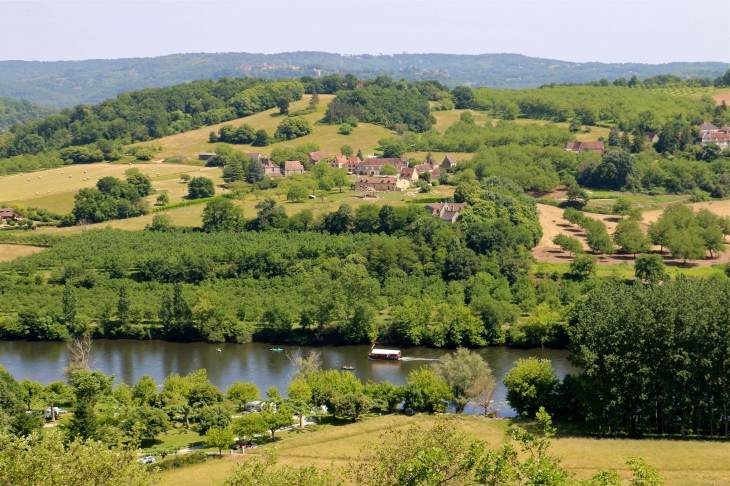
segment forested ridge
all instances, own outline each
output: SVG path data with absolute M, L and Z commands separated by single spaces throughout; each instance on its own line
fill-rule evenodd
M 96 103 L 124 92 L 148 88 L 169 86 L 193 80 L 247 76 L 273 78 L 288 78 L 297 72 L 312 76 L 349 72 L 366 79 L 387 75 L 412 81 L 435 79 L 451 87 L 467 84 L 497 88 L 518 88 L 535 87 L 549 83 L 583 83 L 603 78 L 614 79 L 637 74 L 641 78 L 670 73 L 682 77 L 714 79 L 728 69 L 727 63 L 700 62 L 696 63 L 634 64 L 575 63 L 510 54 L 457 55 L 449 54 L 411 54 L 346 56 L 321 52 L 295 52 L 272 54 L 230 53 L 208 54 L 178 54 L 153 58 L 44 62 L 0 61 L 0 95 L 22 98 L 45 105 L 60 108 L 82 104 Z
M 26 100 L 19 100 L 8 97 L 0 97 L 0 133 L 7 131 L 13 124 L 21 124 L 44 117 L 55 112 L 55 109 L 46 107 Z

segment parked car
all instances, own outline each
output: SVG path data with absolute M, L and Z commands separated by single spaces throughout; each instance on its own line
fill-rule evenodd
M 139 458 L 137 462 L 141 464 L 151 464 L 156 463 L 156 458 L 153 456 L 145 456 L 147 457 Z

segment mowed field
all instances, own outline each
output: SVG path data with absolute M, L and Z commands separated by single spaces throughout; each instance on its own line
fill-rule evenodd
M 0 178 L 0 203 L 20 202 L 29 207 L 41 207 L 62 214 L 70 212 L 74 204 L 74 194 L 83 188 L 94 187 L 100 178 L 108 176 L 123 178 L 125 171 L 131 168 L 138 168 L 142 173 L 150 175 L 154 182 L 168 178 L 179 178 L 179 174 L 186 173 L 196 175 L 201 168 L 175 164 L 154 163 L 144 164 L 123 164 L 95 163 L 93 164 L 76 164 L 54 169 L 22 174 L 4 176 Z
M 562 465 L 580 479 L 588 478 L 603 468 L 616 469 L 625 479 L 631 476 L 624 459 L 631 455 L 638 455 L 658 469 L 669 485 L 730 485 L 730 452 L 726 443 L 694 441 L 604 439 L 559 437 L 552 439 L 551 453 L 563 458 Z M 325 466 L 346 467 L 351 460 L 357 462 L 361 449 L 378 443 L 380 435 L 389 428 L 404 429 L 415 423 L 424 427 L 432 426 L 438 418 L 422 414 L 410 418 L 400 414 L 380 417 L 373 417 L 351 425 L 326 428 L 313 432 L 306 428 L 304 432 L 283 433 L 275 445 L 280 463 L 300 466 L 314 464 Z M 238 461 L 246 460 L 246 455 L 234 454 L 221 460 L 212 460 L 203 464 L 159 473 L 164 485 L 218 485 Z M 486 442 L 494 449 L 508 440 L 509 420 L 486 420 L 475 417 L 462 417 L 460 422 L 465 432 Z M 275 447 L 267 444 L 247 456 L 259 456 L 265 449 Z
M 730 91 L 726 92 L 717 94 L 712 96 L 712 97 L 715 101 L 717 105 L 721 105 L 724 100 L 726 104 L 726 105 L 730 105 Z
M 320 101 L 316 112 L 303 116 L 313 125 L 313 132 L 305 137 L 273 144 L 266 147 L 254 147 L 250 145 L 231 145 L 236 150 L 261 153 L 267 157 L 274 148 L 291 147 L 307 143 L 314 143 L 319 145 L 321 151 L 339 155 L 341 145 L 350 144 L 355 151 L 359 148 L 366 154 L 372 152 L 378 144 L 378 139 L 393 135 L 388 129 L 368 123 L 360 123 L 350 135 L 338 134 L 339 126 L 333 125 L 314 125 L 323 118 L 327 107 L 335 95 L 319 95 Z M 228 124 L 236 127 L 246 123 L 258 130 L 263 128 L 272 137 L 278 125 L 286 118 L 278 112 L 278 107 L 269 110 L 246 117 L 151 141 L 134 144 L 134 146 L 145 146 L 162 147 L 161 157 L 181 156 L 185 158 L 197 160 L 199 152 L 215 152 L 216 143 L 209 143 L 209 132 L 218 132 L 221 126 Z M 306 109 L 311 95 L 305 95 L 302 100 L 291 103 L 290 111 Z
M 0 262 L 11 261 L 19 257 L 37 253 L 46 249 L 43 247 L 20 245 L 4 244 L 0 244 Z

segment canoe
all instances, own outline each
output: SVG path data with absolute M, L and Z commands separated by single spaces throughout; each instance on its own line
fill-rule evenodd
M 283 350 L 283 348 L 271 348 L 270 351 L 275 352 L 282 352 Z

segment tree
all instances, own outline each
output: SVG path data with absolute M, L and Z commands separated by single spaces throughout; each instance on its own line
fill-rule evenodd
M 156 202 L 161 205 L 164 206 L 168 204 L 169 204 L 169 196 L 167 192 L 163 192 L 157 197 Z
M 200 176 L 192 178 L 188 185 L 188 199 L 194 199 L 213 197 L 215 194 L 215 188 L 212 179 Z
M 76 317 L 77 309 L 76 291 L 74 287 L 67 282 L 64 288 L 62 299 L 62 310 L 64 322 L 68 325 L 73 323 Z
M 564 235 L 565 234 L 560 233 L 553 238 L 552 242 L 563 250 L 575 255 L 576 254 L 583 253 L 583 248 L 581 242 L 577 238 Z
M 454 100 L 455 108 L 458 109 L 469 109 L 474 108 L 475 98 L 472 89 L 466 86 L 458 86 L 451 91 L 451 95 Z
M 614 241 L 624 253 L 630 253 L 636 255 L 636 253 L 644 253 L 650 250 L 650 243 L 636 221 L 630 220 L 621 220 L 617 225 L 613 237 Z
M 351 145 L 345 144 L 340 149 L 342 155 L 346 157 L 351 157 L 354 155 L 354 151 Z
M 345 124 L 341 124 L 339 128 L 338 133 L 345 135 L 349 135 L 354 131 L 353 126 L 347 123 L 343 123 Z
M 670 233 L 668 239 L 667 246 L 673 257 L 683 259 L 683 264 L 686 264 L 686 261 L 701 258 L 705 256 L 706 250 L 705 242 L 699 232 L 691 228 L 675 230 Z
M 635 257 L 635 277 L 639 279 L 652 283 L 655 283 L 666 280 L 668 277 L 662 256 L 655 254 L 642 254 Z
M 137 456 L 133 450 L 101 447 L 98 442 L 75 440 L 64 446 L 62 431 L 49 430 L 47 434 L 27 437 L 22 437 L 6 434 L 0 434 L 0 463 L 4 465 L 0 470 L 0 484 L 26 485 L 47 484 L 93 484 L 101 486 L 125 485 L 132 486 L 152 486 L 154 479 L 145 468 L 141 468 L 136 462 Z
M 144 438 L 154 439 L 159 434 L 171 428 L 171 424 L 167 413 L 160 409 L 145 405 L 134 409 L 127 420 L 123 425 L 123 429 L 125 429 L 129 435 L 135 436 L 139 439 Z
M 140 405 L 154 405 L 157 394 L 157 385 L 154 379 L 145 373 L 132 388 L 131 392 L 132 394 L 132 398 Z
M 586 191 L 576 184 L 572 184 L 569 188 L 566 195 L 569 201 L 574 202 L 578 202 L 582 205 L 585 206 L 588 202 L 590 198 Z
M 280 407 L 276 413 L 269 410 L 265 410 L 260 413 L 261 418 L 265 424 L 266 429 L 271 433 L 271 438 L 275 439 L 275 432 L 280 429 L 292 425 L 292 413 L 284 407 Z
M 334 471 L 314 465 L 298 467 L 286 466 L 275 468 L 277 461 L 275 450 L 268 450 L 263 453 L 263 461 L 257 458 L 252 458 L 234 467 L 232 473 L 228 475 L 222 484 L 226 486 L 252 485 L 269 486 L 288 486 L 292 485 L 323 486 L 341 486 L 345 484 L 342 477 Z
M 128 324 L 129 320 L 131 305 L 131 297 L 128 284 L 122 284 L 119 289 L 119 297 L 117 307 L 117 318 L 119 322 L 123 324 Z
M 77 439 L 86 440 L 94 437 L 97 432 L 98 426 L 93 404 L 89 400 L 84 400 L 76 403 L 72 417 L 66 429 L 66 433 L 69 441 Z
M 360 161 L 362 161 L 364 160 L 364 156 L 360 148 L 358 148 L 356 156 L 357 156 Z
M 515 367 L 511 368 L 503 380 L 507 390 L 507 400 L 511 407 L 523 416 L 527 417 L 537 413 L 540 407 L 551 406 L 556 387 L 559 382 L 555 375 L 551 363 L 533 358 L 517 360 Z
M 307 119 L 302 117 L 294 117 L 290 118 L 287 118 L 279 124 L 273 138 L 277 141 L 281 141 L 290 140 L 308 135 L 313 131 L 311 125 Z
M 305 414 L 309 413 L 312 409 L 312 405 L 310 404 L 312 397 L 312 392 L 311 388 L 304 379 L 299 378 L 291 381 L 289 384 L 287 391 L 288 398 L 287 405 L 290 408 L 299 416 L 300 428 L 304 427 Z
M 205 406 L 200 409 L 200 417 L 198 427 L 198 432 L 205 434 L 209 429 L 216 428 L 223 429 L 229 427 L 232 421 L 231 416 L 231 411 L 228 405 L 217 404 L 212 406 Z
M 515 120 L 520 112 L 519 106 L 515 103 L 507 103 L 504 107 L 502 114 L 502 118 L 506 120 Z
M 309 109 L 316 109 L 318 105 L 320 100 L 319 99 L 318 93 L 316 91 L 311 95 L 310 100 L 308 106 Z
M 302 183 L 294 182 L 289 188 L 287 192 L 287 200 L 290 201 L 299 203 L 308 198 L 309 192 L 308 188 Z
M 629 200 L 624 197 L 619 197 L 614 204 L 612 209 L 614 213 L 619 215 L 624 216 L 628 215 L 633 206 Z
M 231 426 L 231 429 L 235 435 L 242 439 L 253 440 L 256 435 L 265 434 L 268 430 L 266 422 L 264 421 L 261 413 L 250 413 L 234 420 Z
M 378 140 L 378 143 L 383 152 L 383 158 L 399 158 L 404 155 L 408 148 L 406 142 L 401 139 L 391 138 L 385 138 Z
M 516 327 L 512 333 L 512 338 L 515 344 L 539 344 L 544 348 L 544 344 L 553 340 L 557 331 L 557 327 L 559 320 L 559 313 L 552 311 L 548 303 L 544 302 L 539 304 L 533 313 Z
M 432 365 L 434 372 L 450 386 L 452 397 L 451 402 L 455 409 L 456 413 L 462 413 L 467 404 L 477 396 L 476 392 L 480 391 L 474 386 L 479 382 L 491 376 L 492 372 L 487 362 L 485 362 L 479 354 L 471 352 L 467 348 L 459 347 L 454 354 L 442 356 L 438 363 Z
M 396 175 L 399 173 L 398 172 L 393 165 L 388 163 L 383 165 L 380 172 L 382 176 L 387 176 Z
M 442 379 L 437 376 L 434 371 L 427 367 L 423 366 L 410 372 L 406 379 L 407 383 L 405 391 L 405 399 L 404 410 L 414 412 L 443 412 L 445 409 L 445 404 L 453 398 L 451 390 L 448 384 Z
M 22 395 L 21 399 L 26 406 L 27 410 L 31 410 L 32 403 L 37 400 L 41 399 L 43 392 L 43 386 L 39 383 L 35 381 L 30 381 L 27 377 L 21 382 L 18 383 L 22 389 Z
M 260 397 L 260 391 L 256 385 L 250 382 L 235 381 L 226 391 L 226 397 L 230 400 L 238 402 L 240 408 L 242 408 L 247 402 L 255 400 Z
M 596 264 L 598 257 L 594 255 L 576 254 L 573 261 L 570 265 L 569 270 L 571 274 L 583 278 L 594 275 L 596 271 Z
M 253 146 L 262 147 L 267 146 L 271 143 L 271 139 L 267 133 L 264 129 L 260 129 L 256 131 L 254 140 L 252 143 Z
M 579 132 L 582 128 L 582 121 L 578 118 L 573 118 L 569 126 L 569 129 L 571 133 L 575 133 Z
M 283 95 L 278 98 L 277 102 L 277 106 L 279 109 L 280 114 L 288 114 L 289 110 L 290 104 L 292 100 L 291 94 L 286 91 Z
M 348 185 L 347 170 L 343 168 L 341 169 L 333 169 L 331 174 L 332 180 L 333 185 L 339 188 L 341 194 L 343 190 L 343 186 Z
M 207 203 L 204 209 L 202 218 L 204 231 L 208 232 L 227 231 L 234 230 L 240 227 L 243 219 L 243 211 L 230 200 L 221 196 L 222 197 L 216 197 Z
M 217 448 L 219 451 L 219 455 L 222 455 L 222 449 L 230 446 L 233 442 L 234 437 L 233 434 L 229 428 L 209 428 L 205 435 L 205 445 L 208 447 Z
M 191 180 L 191 176 L 189 174 L 185 173 L 184 173 L 180 175 L 180 179 L 185 183 L 187 183 Z

